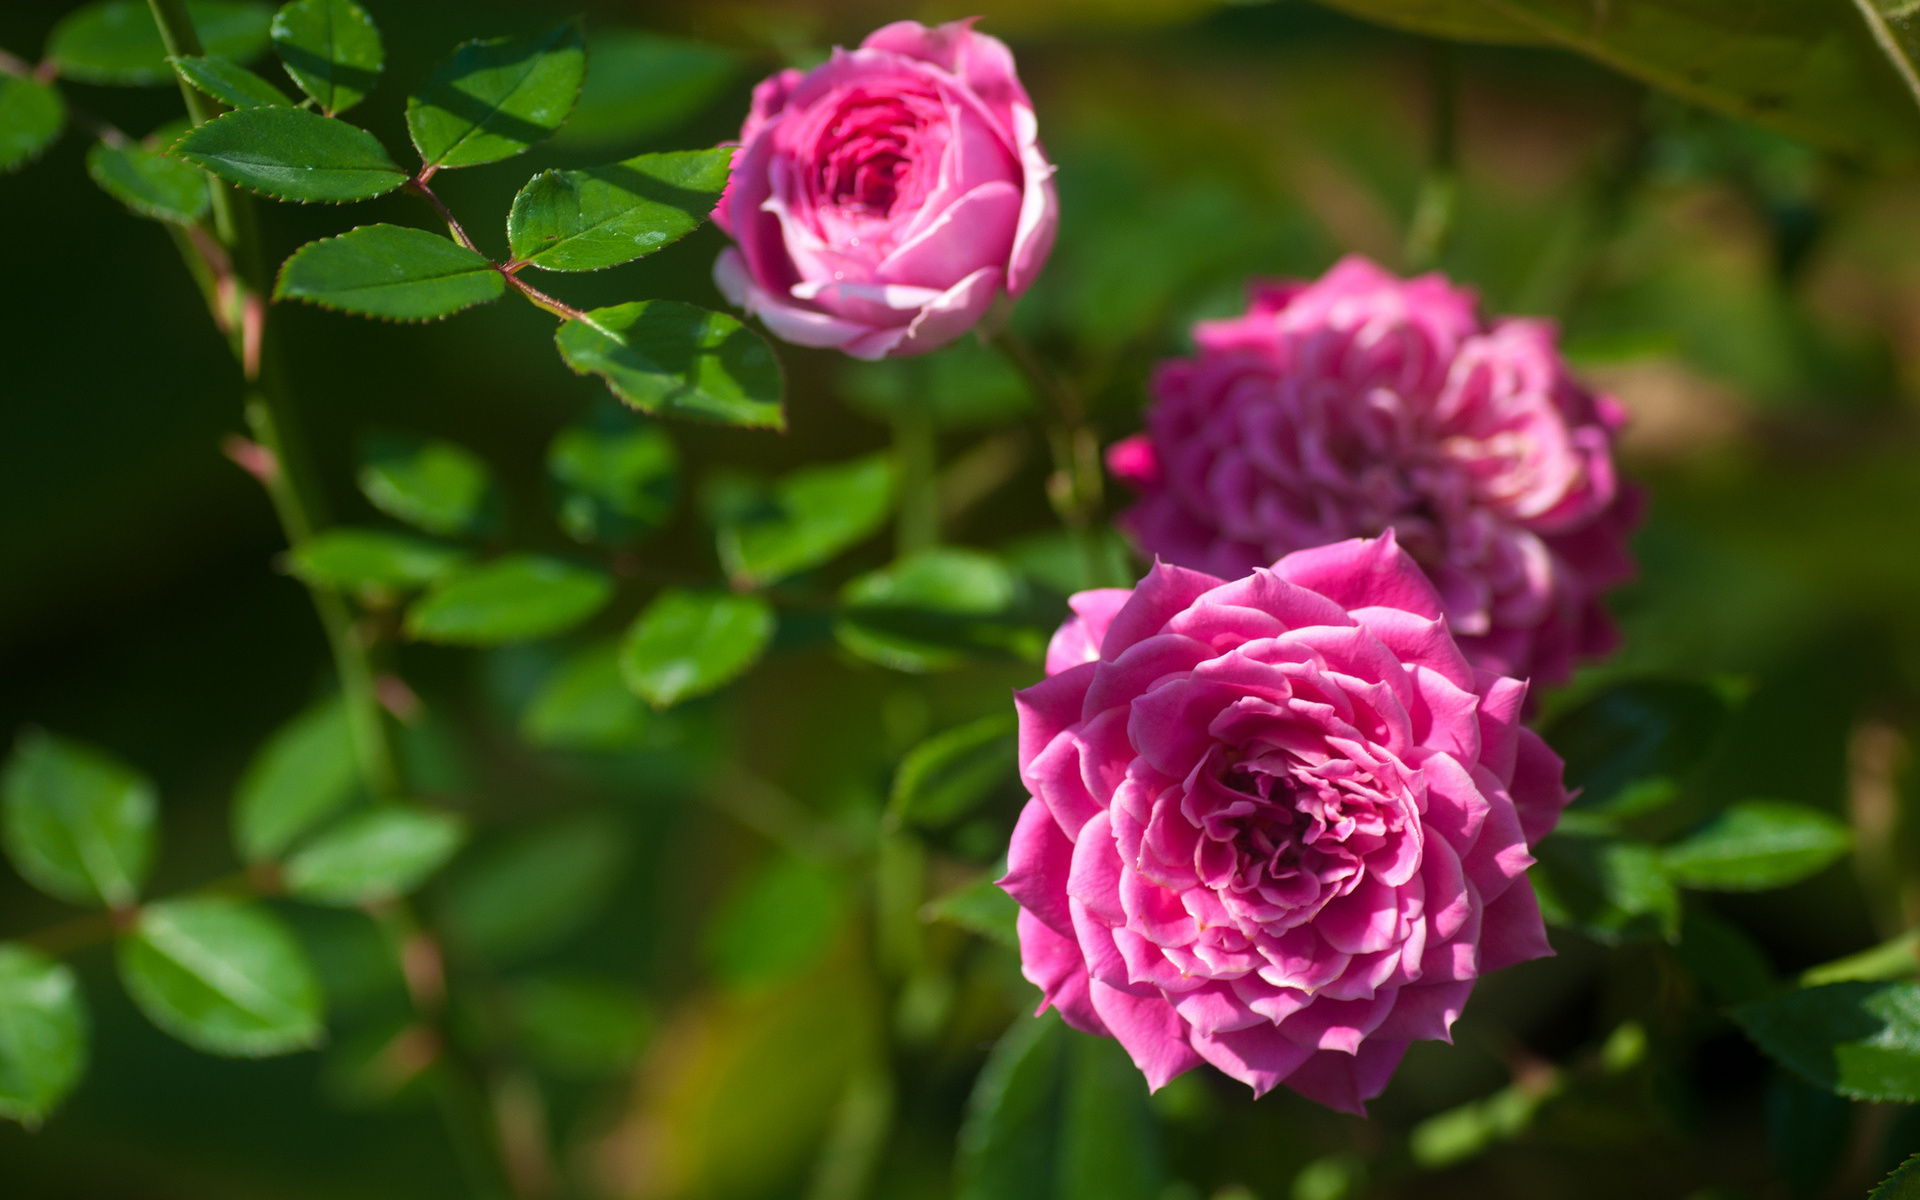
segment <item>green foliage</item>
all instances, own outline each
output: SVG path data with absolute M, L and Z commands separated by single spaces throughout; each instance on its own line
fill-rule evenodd
M 58 63 L 61 75 L 81 82 L 112 85 L 160 85 L 172 80 L 165 46 L 148 4 L 140 0 L 108 0 L 77 9 L 59 22 L 49 35 L 45 55 Z M 242 62 L 256 58 L 267 47 L 271 15 L 266 5 L 215 0 L 192 0 L 185 6 L 206 53 Z
M 218 1055 L 259 1058 L 317 1047 L 324 1035 L 321 991 L 301 946 L 287 927 L 264 906 L 211 896 L 168 901 L 144 907 L 133 930 L 119 943 L 118 960 L 122 982 L 143 1013 L 162 1030 L 201 1050 Z
M 777 620 L 771 606 L 759 596 L 668 589 L 655 598 L 631 625 L 620 646 L 620 667 L 628 688 L 657 708 L 665 709 L 684 700 L 716 691 L 750 669 L 770 644 Z
M 1905 1161 L 1870 1193 L 1869 1200 L 1915 1200 L 1920 1197 L 1920 1154 L 1916 1154 Z
M 565 1078 L 595 1079 L 615 1075 L 631 1067 L 645 1047 L 654 1023 L 649 1006 L 632 989 L 584 975 L 544 975 L 513 982 L 507 989 L 506 1006 L 510 1020 L 521 1041 L 540 1065 Z
M 922 912 L 923 919 L 946 921 L 999 943 L 1007 948 L 1017 950 L 1019 945 L 1017 925 L 1019 905 L 995 882 L 1006 874 L 1006 864 L 1002 862 L 969 885 L 929 903 Z
M 66 1096 L 83 1076 L 87 1055 L 88 1023 L 77 980 L 71 969 L 27 946 L 0 942 L 0 1116 L 35 1128 Z
M 889 455 L 874 455 L 844 463 L 806 467 L 786 477 L 764 493 L 728 503 L 730 511 L 720 514 L 717 542 L 720 559 L 737 588 L 763 587 L 827 561 L 878 532 L 893 507 L 897 471 Z
M 1702 829 L 1663 850 L 1661 856 L 1666 873 L 1682 886 L 1719 891 L 1759 891 L 1786 886 L 1819 871 L 1852 848 L 1851 831 L 1835 818 L 1807 806 L 1774 801 L 1753 800 L 1732 805 Z
M 389 900 L 412 893 L 451 859 L 466 839 L 465 822 L 451 815 L 391 806 L 371 811 L 343 822 L 308 843 L 285 863 L 284 878 L 288 894 L 315 903 L 342 906 L 360 906 Z
M 956 1195 L 962 1200 L 1150 1200 L 1158 1196 L 1163 1182 L 1157 1127 L 1149 1108 L 1146 1084 L 1116 1042 L 1074 1033 L 1051 1011 L 1041 1018 L 1020 1018 L 994 1048 L 976 1082 L 959 1142 Z
M 233 111 L 195 128 L 174 147 L 174 153 L 241 187 L 282 201 L 344 203 L 366 200 L 386 194 L 406 182 L 407 176 L 373 135 L 343 121 L 292 107 L 270 106 Z
M 589 35 L 590 69 L 573 115 L 555 139 L 557 144 L 571 148 L 619 143 L 663 132 L 693 116 L 713 102 L 738 71 L 740 61 L 731 51 L 705 43 L 646 31 L 610 30 Z
M 118 908 L 134 903 L 148 874 L 155 854 L 156 792 L 145 778 L 101 751 L 34 730 L 22 734 L 0 780 L 1 843 L 19 874 L 43 891 L 76 904 L 100 904 Z
M 707 928 L 705 944 L 707 962 L 719 981 L 738 990 L 761 987 L 806 971 L 824 956 L 838 928 L 844 904 L 835 874 L 816 864 L 789 857 L 777 857 L 744 878 L 722 905 Z
M 482 533 L 494 522 L 499 501 L 492 475 L 484 461 L 464 447 L 445 441 L 420 439 L 397 435 L 382 435 L 367 439 L 358 481 L 362 493 L 382 512 L 431 533 L 446 535 Z
M 1017 723 L 1013 713 L 1000 713 L 951 729 L 919 744 L 903 758 L 893 781 L 888 810 L 902 822 L 932 828 L 944 827 L 969 812 L 1017 776 Z
M 1575 802 L 1579 807 L 1623 816 L 1661 805 L 1673 797 L 1673 788 L 1702 760 L 1727 718 L 1727 704 L 1710 688 L 1696 683 L 1662 680 L 1640 680 L 1614 686 L 1554 720 L 1544 731 L 1548 741 L 1565 760 L 1567 785 L 1584 789 Z
M 277 12 L 270 27 L 273 47 L 298 87 L 327 115 L 335 116 L 359 103 L 375 84 L 384 62 L 384 47 L 378 30 L 368 13 L 352 0 L 293 0 Z
M 1025 382 L 1003 357 L 972 339 L 966 339 L 938 353 L 924 358 L 867 362 L 849 361 L 841 365 L 844 398 L 861 412 L 883 421 L 894 421 L 908 406 L 930 407 L 936 426 L 945 429 L 968 429 L 1006 425 L 1031 415 L 1036 407 Z
M 547 471 L 559 494 L 558 515 L 562 528 L 577 542 L 623 543 L 644 535 L 663 525 L 672 513 L 678 488 L 678 451 L 665 429 L 652 423 L 635 425 L 625 421 L 576 424 L 561 431 L 547 449 Z
M 1841 982 L 1806 989 L 1757 1001 L 1734 1010 L 1734 1019 L 1767 1054 L 1815 1084 L 1854 1099 L 1908 1103 L 1920 1101 L 1920 983 Z
M 330 699 L 303 712 L 277 731 L 253 758 L 235 793 L 233 815 L 234 842 L 243 860 L 251 863 L 276 859 L 304 835 L 345 807 L 354 797 L 358 783 L 351 725 L 345 707 L 338 699 Z
M 104 141 L 91 146 L 87 155 L 87 172 L 100 187 L 139 216 L 186 225 L 198 221 L 210 210 L 211 198 L 206 174 L 159 149 L 131 143 L 114 146 Z
M 235 109 L 291 105 L 290 99 L 274 84 L 229 59 L 210 55 L 173 57 L 168 59 L 180 77 L 201 92 Z
M 478 165 L 518 155 L 558 130 L 571 113 L 579 95 L 586 68 L 584 32 L 577 19 L 530 37 L 466 42 L 407 101 L 407 122 L 410 134 L 426 168 L 435 169 Z
M 604 819 L 589 817 L 571 820 L 485 847 L 463 859 L 462 868 L 453 873 L 446 890 L 444 912 L 451 938 L 460 949 L 494 961 L 512 961 L 544 949 L 573 933 L 605 903 L 619 877 L 628 846 L 624 832 Z
M 676 302 L 655 300 L 596 309 L 562 324 L 555 337 L 561 357 L 579 374 L 599 374 L 618 397 L 642 412 L 685 416 L 754 428 L 784 429 L 784 381 L 779 364 L 765 340 L 732 317 Z
M 299 299 L 338 311 L 403 321 L 431 321 L 498 298 L 506 292 L 506 280 L 487 258 L 441 234 L 377 223 L 304 245 L 283 264 L 274 291 L 274 300 Z
M 603 608 L 612 597 L 613 583 L 600 572 L 542 556 L 516 554 L 464 571 L 434 587 L 408 610 L 405 625 L 407 635 L 421 640 L 462 645 L 491 645 L 544 638 L 573 628 Z
M 1677 940 L 1680 932 L 1681 906 L 1679 893 L 1663 868 L 1660 850 L 1643 843 L 1588 831 L 1562 829 L 1536 847 L 1537 864 L 1529 873 L 1543 915 L 1549 923 L 1578 930 L 1606 944 L 1652 939 Z
M 974 548 L 944 547 L 919 552 L 847 583 L 840 595 L 845 609 L 833 628 L 836 639 L 851 653 L 892 669 L 914 673 L 953 669 L 984 651 L 1038 658 L 1047 634 L 1021 621 L 1019 610 L 1028 599 L 1022 581 L 1002 560 Z
M 521 733 L 531 744 L 558 749 L 613 751 L 632 746 L 645 735 L 653 713 L 624 682 L 618 643 L 606 642 L 583 649 L 556 668 L 541 685 L 521 718 Z
M 312 537 L 289 553 L 289 564 L 293 574 L 310 585 L 347 590 L 376 599 L 425 587 L 447 578 L 466 563 L 468 556 L 462 550 L 408 535 L 381 530 L 336 528 Z
M 726 185 L 732 149 L 646 154 L 612 165 L 581 170 L 549 170 L 537 175 L 515 196 L 508 222 L 509 241 L 514 260 L 552 271 L 592 271 L 619 265 L 649 254 L 691 233 L 710 213 Z
M 65 106 L 58 91 L 31 79 L 0 73 L 0 171 L 10 171 L 35 158 L 57 138 L 65 122 Z

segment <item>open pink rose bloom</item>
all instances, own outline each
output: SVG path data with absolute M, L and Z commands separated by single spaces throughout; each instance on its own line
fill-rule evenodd
M 1552 323 L 1524 318 L 1482 322 L 1473 293 L 1433 274 L 1403 281 L 1359 257 L 1348 257 L 1315 282 L 1259 285 L 1244 316 L 1196 325 L 1197 358 L 1163 362 L 1155 377 L 1146 433 L 1114 446 L 1108 465 L 1142 495 L 1120 521 L 1147 554 L 1231 579 L 1296 550 L 1391 529 L 1437 586 L 1458 645 L 1475 665 L 1550 687 L 1566 680 L 1577 657 L 1609 651 L 1616 637 L 1598 597 L 1634 574 L 1625 536 L 1639 517 L 1639 496 L 1616 480 L 1610 448 L 1625 414 L 1612 399 L 1580 388 L 1561 360 Z
M 720 290 L 787 342 L 834 348 L 863 360 L 922 354 L 948 344 L 976 325 L 1000 296 L 1018 297 L 1030 286 L 1051 249 L 1058 217 L 1051 167 L 1039 146 L 1034 112 L 1006 45 L 961 21 L 930 28 L 909 20 L 880 28 L 852 52 L 840 50 L 812 72 L 784 71 L 759 84 L 715 221 L 737 242 L 718 259 L 714 273 Z
M 1229 581 L 1161 563 L 1134 589 L 1081 592 L 1050 650 L 1047 679 L 1018 694 L 1021 777 L 1032 794 L 1013 835 L 1004 887 L 1017 901 L 1023 971 L 1074 1028 L 1117 1038 L 1154 1087 L 1205 1061 L 1262 1093 L 1281 1083 L 1321 1103 L 1354 1113 L 1379 1092 L 1413 1039 L 1446 1039 L 1479 974 L 1551 953 L 1525 869 L 1566 803 L 1561 761 L 1519 720 L 1526 684 L 1470 665 L 1448 630 L 1441 596 L 1390 533 L 1294 553 Z

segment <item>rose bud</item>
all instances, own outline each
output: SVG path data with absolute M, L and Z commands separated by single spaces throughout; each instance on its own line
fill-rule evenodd
M 918 355 L 950 343 L 979 323 L 1000 296 L 1018 297 L 1031 285 L 1051 250 L 1058 219 L 1052 170 L 1038 142 L 1035 116 L 1006 45 L 960 20 L 933 28 L 907 20 L 878 29 L 853 51 L 836 50 L 829 61 L 809 72 L 785 70 L 758 85 L 715 221 L 736 242 L 715 263 L 719 290 L 786 341 L 805 346 L 834 347 L 863 360 Z

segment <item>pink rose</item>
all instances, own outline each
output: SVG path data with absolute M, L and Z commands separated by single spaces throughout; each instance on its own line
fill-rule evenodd
M 1017 298 L 1032 284 L 1051 249 L 1058 220 L 1052 170 L 1037 140 L 1037 120 L 1006 45 L 972 30 L 969 19 L 933 27 L 906 20 L 878 29 L 853 52 L 836 49 L 830 61 L 809 72 L 783 71 L 758 85 L 716 221 L 738 244 L 721 254 L 714 271 L 719 290 L 790 343 L 840 349 L 863 360 L 917 355 L 942 347 L 975 326 L 1001 294 Z
M 1263 1093 L 1280 1083 L 1325 1105 L 1355 1113 L 1380 1092 L 1412 1039 L 1445 1039 L 1479 974 L 1551 953 L 1525 869 L 1566 802 L 1561 761 L 1519 720 L 1526 684 L 1471 667 L 1447 630 L 1439 595 L 1390 533 L 1298 552 L 1231 582 L 1159 563 L 1132 593 L 1082 593 L 1049 658 L 1049 678 L 1018 694 L 1021 775 L 1032 795 L 1013 834 L 1003 888 L 1018 901 L 1023 972 L 1076 1029 L 1117 1038 L 1154 1087 L 1205 1061 Z
M 1615 400 L 1580 388 L 1557 352 L 1555 327 L 1538 319 L 1480 320 L 1474 294 L 1434 274 L 1401 281 L 1360 257 L 1348 257 L 1317 282 L 1257 285 L 1246 315 L 1196 326 L 1197 358 L 1164 362 L 1153 380 L 1146 434 L 1115 445 L 1108 466 L 1140 491 L 1142 500 L 1120 520 L 1145 551 L 1181 565 L 1233 578 L 1296 550 L 1391 529 L 1437 585 L 1459 646 L 1476 666 L 1550 687 L 1566 680 L 1576 657 L 1609 651 L 1617 638 L 1598 597 L 1635 573 L 1626 539 L 1640 512 L 1639 495 L 1616 479 L 1610 446 L 1625 416 Z

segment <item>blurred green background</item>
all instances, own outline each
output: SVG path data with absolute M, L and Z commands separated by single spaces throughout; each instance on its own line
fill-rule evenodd
M 1905 1110 L 1840 1102 L 1784 1080 L 1714 1010 L 1711 929 L 1727 930 L 1746 969 L 1785 976 L 1896 934 L 1915 918 L 1904 807 L 1907 732 L 1920 726 L 1920 181 L 1910 163 L 1840 155 L 1677 101 L 1565 51 L 1439 45 L 1300 2 L 1030 0 L 988 4 L 981 28 L 1012 40 L 1060 177 L 1059 251 L 1017 320 L 1090 396 L 1103 439 L 1133 432 L 1150 363 L 1184 348 L 1190 321 L 1235 310 L 1248 276 L 1315 274 L 1350 250 L 1400 268 L 1431 154 L 1436 72 L 1458 78 L 1458 204 L 1439 265 L 1501 311 L 1559 317 L 1570 357 L 1634 414 L 1620 454 L 1654 499 L 1636 546 L 1644 577 L 1615 597 L 1626 647 L 1545 705 L 1550 716 L 1613 680 L 1653 675 L 1705 681 L 1742 703 L 1690 784 L 1706 795 L 1798 799 L 1852 821 L 1867 849 L 1789 891 L 1692 905 L 1684 944 L 1601 945 L 1556 931 L 1560 958 L 1507 971 L 1479 988 L 1453 1046 L 1419 1045 L 1368 1124 L 1196 1072 L 1156 1097 L 1169 1198 L 1334 1200 L 1352 1194 L 1777 1196 L 1857 1193 L 1920 1140 Z M 1038 667 L 1011 660 L 925 676 L 895 675 L 838 651 L 821 619 L 788 615 L 769 663 L 727 694 L 645 722 L 602 751 L 534 750 L 516 732 L 528 699 L 569 649 L 613 632 L 645 589 L 631 577 L 605 623 L 563 645 L 474 653 L 405 646 L 398 664 L 426 706 L 402 743 L 417 793 L 474 816 L 483 834 L 424 902 L 470 923 L 449 968 L 490 1000 L 458 1018 L 480 1028 L 601 1029 L 592 1047 L 535 1044 L 523 1072 L 553 1193 L 622 1197 L 805 1195 L 818 1186 L 823 1136 L 877 1059 L 899 1082 L 874 1196 L 949 1195 L 955 1135 L 985 1050 L 1032 997 L 1007 949 L 934 922 L 919 974 L 892 982 L 860 872 L 898 757 L 927 735 L 1001 710 Z M 259 742 L 328 687 L 326 649 L 301 587 L 275 569 L 282 538 L 258 487 L 218 452 L 240 425 L 238 374 L 161 229 L 131 218 L 85 177 L 85 138 L 71 132 L 44 160 L 0 181 L 0 223 L 9 230 L 0 334 L 0 731 L 38 726 L 108 747 L 155 778 L 164 801 L 160 894 L 232 871 L 225 820 L 234 784 Z M 288 909 L 321 966 L 332 1016 L 329 1050 L 260 1064 L 208 1058 L 155 1032 L 113 986 L 109 951 L 79 959 L 97 1032 L 86 1082 L 41 1131 L 0 1124 L 0 1191 L 23 1198 L 451 1197 L 465 1193 L 433 1108 L 366 1084 L 365 1055 L 396 1027 L 399 988 L 361 916 Z M 552 434 L 605 396 L 554 359 L 549 317 L 508 303 L 415 328 L 283 306 L 275 326 L 334 516 L 359 525 L 383 521 L 352 487 L 359 440 L 376 429 L 446 437 L 478 450 L 508 489 L 502 542 L 570 551 L 551 516 L 543 458 Z M 941 448 L 994 487 L 951 513 L 955 540 L 1009 551 L 1057 593 L 1073 583 L 1050 543 L 1041 446 L 994 424 L 1025 411 L 1009 381 L 961 350 L 908 377 L 784 346 L 791 429 L 785 436 L 674 424 L 685 484 L 671 527 L 639 551 L 648 564 L 711 572 L 700 488 L 726 471 L 774 472 L 885 447 L 875 405 L 903 386 L 952 401 Z M 754 79 L 898 17 L 957 15 L 906 4 L 687 3 L 586 5 L 589 27 L 669 30 L 728 48 L 735 65 L 708 105 L 671 128 L 593 143 L 564 136 L 510 166 L 441 176 L 441 194 L 489 249 L 517 185 L 536 169 L 718 142 L 735 133 Z M 385 78 L 358 117 L 390 145 L 405 145 L 400 98 L 458 40 L 540 27 L 580 5 L 411 0 L 371 5 L 389 47 Z M 552 288 L 581 307 L 659 295 L 722 308 L 707 273 L 723 239 L 710 227 L 645 261 Z M 1410 1170 L 1400 1146 L 1418 1121 L 1512 1085 L 1529 1098 L 1515 1137 L 1439 1171 Z M 1019 799 L 1004 787 L 982 816 L 930 835 L 933 894 L 964 884 L 999 857 Z M 354 210 L 266 206 L 269 253 L 376 219 L 426 227 L 425 209 L 397 194 Z M 179 114 L 174 90 L 67 87 L 73 101 L 139 135 Z M 541 987 L 587 973 L 625 989 L 624 1009 L 540 1021 Z M 16 0 L 0 8 L 0 46 L 32 58 L 66 4 Z M 63 910 L 0 871 L 0 936 L 50 925 Z M 831 583 L 888 560 L 880 537 L 821 577 Z M 503 899 L 497 863 L 534 861 Z

